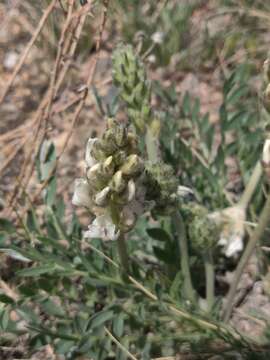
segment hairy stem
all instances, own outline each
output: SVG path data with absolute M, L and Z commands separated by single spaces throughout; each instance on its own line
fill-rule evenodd
M 193 287 L 192 282 L 190 270 L 189 259 L 188 246 L 186 234 L 185 227 L 182 217 L 179 212 L 179 211 L 176 210 L 172 216 L 172 220 L 176 230 L 176 236 L 178 241 L 180 253 L 181 263 L 181 268 L 184 279 L 184 291 L 186 298 L 190 300 L 191 302 L 195 302 L 196 298 L 195 291 Z
M 214 264 L 212 250 L 208 249 L 204 255 L 205 272 L 206 278 L 206 293 L 207 307 L 207 311 L 210 312 L 213 306 L 215 299 L 215 294 L 214 296 L 215 290 L 215 286 L 214 288 L 215 283 L 215 279 Z
M 235 275 L 228 294 L 226 306 L 226 309 L 224 313 L 224 321 L 227 322 L 229 321 L 234 305 L 233 302 L 236 292 L 239 281 L 242 275 L 244 269 L 258 242 L 262 236 L 269 222 L 270 216 L 270 195 L 268 195 L 266 202 L 262 211 L 259 218 L 258 225 L 254 231 L 242 256 L 235 271 Z
M 260 161 L 258 161 L 255 167 L 247 185 L 244 191 L 238 204 L 240 206 L 244 208 L 245 209 L 247 208 L 250 201 L 256 189 L 262 175 L 262 166 Z
M 120 260 L 122 266 L 122 270 L 126 272 L 127 273 L 129 273 L 129 265 L 127 248 L 125 243 L 125 239 L 124 234 L 121 233 L 118 239 L 117 240 L 117 247 Z

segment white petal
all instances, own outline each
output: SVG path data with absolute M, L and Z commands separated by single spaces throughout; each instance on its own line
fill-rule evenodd
M 97 174 L 100 172 L 101 168 L 101 164 L 99 163 L 97 163 L 91 167 L 87 172 L 87 177 L 89 181 L 95 181 L 97 178 Z
M 110 187 L 108 186 L 106 187 L 98 193 L 96 194 L 95 199 L 95 203 L 99 206 L 103 206 L 105 205 L 108 198 L 109 192 L 110 194 Z
M 87 181 L 87 180 L 81 178 L 79 179 L 75 179 L 75 187 L 73 196 L 72 200 L 72 204 L 76 206 L 84 206 L 90 208 L 92 205 L 92 203 L 89 192 L 89 185 Z
M 87 142 L 85 158 L 86 165 L 89 167 L 91 167 L 98 162 L 92 157 L 91 152 L 94 144 L 97 140 L 97 138 L 89 138 L 88 142 Z
M 88 229 L 89 230 L 84 233 L 84 237 L 89 238 L 100 238 L 106 241 L 109 240 L 116 240 L 119 236 L 119 230 L 117 230 L 115 225 L 112 221 L 111 217 L 108 215 L 102 215 L 97 217 L 96 217 L 94 221 L 89 225 Z
M 194 195 L 194 191 L 188 187 L 180 185 L 179 185 L 177 189 L 177 195 L 180 197 L 184 197 L 188 195 Z
M 223 246 L 227 246 L 228 242 L 228 239 L 222 236 L 219 240 L 218 243 L 218 245 Z
M 239 235 L 233 235 L 229 240 L 225 253 L 225 256 L 228 257 L 232 257 L 236 255 L 243 250 L 243 237 Z
M 262 160 L 265 165 L 269 166 L 270 164 L 270 139 L 266 139 L 264 144 L 262 156 Z
M 130 200 L 134 199 L 136 191 L 136 187 L 134 182 L 132 179 L 128 181 L 128 201 L 132 201 Z

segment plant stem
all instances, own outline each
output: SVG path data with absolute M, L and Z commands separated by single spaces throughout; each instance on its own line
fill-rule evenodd
M 122 232 L 117 240 L 117 244 L 118 252 L 120 260 L 122 266 L 122 270 L 127 273 L 129 273 L 129 265 L 127 248 L 125 242 L 125 238 L 123 233 Z
M 184 279 L 184 291 L 185 295 L 191 302 L 195 302 L 196 299 L 195 292 L 194 288 L 193 288 L 191 276 L 189 264 L 189 259 L 188 246 L 186 234 L 185 227 L 182 217 L 179 212 L 179 211 L 176 210 L 173 214 L 172 216 L 172 220 L 176 230 L 176 234 L 178 241 L 180 253 L 181 263 L 181 268 Z
M 159 141 L 157 133 L 156 135 L 155 135 L 153 130 L 149 127 L 151 126 L 147 126 L 146 129 L 145 137 L 145 141 L 148 158 L 152 163 L 157 163 L 159 159 Z
M 262 168 L 261 161 L 258 161 L 254 169 L 247 185 L 242 195 L 240 201 L 239 199 L 238 205 L 244 208 L 245 209 L 247 209 L 249 203 L 256 189 L 262 175 Z
M 214 264 L 212 251 L 213 250 L 209 249 L 205 252 L 204 257 L 205 270 L 206 278 L 206 293 L 207 307 L 207 311 L 210 312 L 213 306 L 215 299 L 215 294 L 214 296 L 215 290 L 215 286 L 214 288 L 215 283 L 215 279 Z
M 233 303 L 234 298 L 237 288 L 240 279 L 244 269 L 258 242 L 262 236 L 269 222 L 270 216 L 270 195 L 268 195 L 266 202 L 262 211 L 259 218 L 258 225 L 254 231 L 242 256 L 235 271 L 235 275 L 228 294 L 226 309 L 224 313 L 224 321 L 227 322 L 229 321 L 233 308 L 234 304 Z

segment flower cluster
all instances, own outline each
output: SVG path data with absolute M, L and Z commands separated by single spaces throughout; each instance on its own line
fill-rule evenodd
M 131 121 L 135 126 L 137 131 L 140 133 L 145 133 L 145 128 L 150 119 L 151 113 L 150 98 L 151 100 L 151 84 L 147 77 L 145 69 L 141 61 L 134 53 L 132 46 L 128 45 L 121 45 L 114 51 L 113 58 L 113 78 L 115 83 L 119 89 L 120 96 L 127 106 L 128 115 Z
M 183 204 L 182 209 L 185 221 L 187 225 L 187 232 L 192 246 L 194 250 L 200 253 L 203 253 L 209 249 L 214 247 L 217 243 L 220 232 L 220 224 L 217 224 L 214 220 L 209 217 L 208 209 L 203 206 L 193 202 L 187 204 Z
M 105 240 L 114 240 L 118 238 L 120 232 L 126 232 L 131 230 L 135 224 L 137 217 L 145 211 L 150 202 L 145 202 L 145 188 L 143 184 L 142 175 L 144 171 L 144 165 L 143 161 L 139 155 L 138 142 L 136 135 L 128 130 L 126 126 L 118 123 L 113 119 L 108 119 L 107 128 L 101 139 L 95 138 L 90 138 L 87 143 L 85 160 L 86 164 L 86 174 L 85 178 L 76 179 L 75 184 L 75 191 L 73 196 L 72 203 L 77 206 L 84 206 L 96 217 L 85 234 L 86 237 L 93 238 L 99 237 Z
M 173 168 L 169 165 L 160 161 L 156 163 L 147 162 L 145 166 L 145 172 L 144 183 L 146 187 L 147 191 L 146 196 L 147 200 L 155 200 L 155 205 L 153 213 L 163 214 L 167 214 L 175 210 L 176 202 L 179 197 L 177 196 L 178 188 L 178 183 L 177 179 L 174 174 Z
M 215 211 L 207 216 L 216 223 L 221 229 L 219 237 L 218 244 L 222 247 L 224 255 L 227 257 L 233 257 L 239 254 L 243 250 L 244 244 L 245 229 L 244 224 L 246 216 L 245 208 L 237 205 L 230 207 L 220 211 Z

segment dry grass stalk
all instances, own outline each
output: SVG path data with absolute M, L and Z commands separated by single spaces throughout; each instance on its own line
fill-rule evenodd
M 50 4 L 44 13 L 38 25 L 36 30 L 28 44 L 25 49 L 10 78 L 5 87 L 1 96 L 0 97 L 0 104 L 2 103 L 9 90 L 13 83 L 16 77 L 23 65 L 32 47 L 39 35 L 47 19 L 53 10 L 57 2 L 57 0 L 52 0 Z
M 9 210 L 14 210 L 15 205 L 21 194 L 26 193 L 26 189 L 32 175 L 34 168 L 35 157 L 46 134 L 46 130 L 48 122 L 54 112 L 52 108 L 53 101 L 62 85 L 68 70 L 72 63 L 72 61 L 87 15 L 87 11 L 89 12 L 91 3 L 83 7 L 83 11 L 75 12 L 76 16 L 73 16 L 71 11 L 75 0 L 71 0 L 69 8 L 58 44 L 56 58 L 50 81 L 50 85 L 32 121 L 36 125 L 32 139 L 32 145 L 26 157 L 17 182 L 21 186 L 16 186 L 8 200 Z M 76 103 L 78 104 L 76 108 L 72 119 L 70 128 L 67 134 L 62 147 L 60 151 L 55 165 L 47 179 L 36 192 L 30 201 L 33 202 L 37 199 L 42 191 L 47 185 L 51 175 L 54 173 L 58 162 L 65 150 L 71 137 L 85 103 L 89 88 L 92 83 L 100 52 L 103 31 L 104 31 L 109 3 L 109 1 L 105 1 L 99 33 L 96 43 L 96 51 L 91 64 L 89 74 L 84 88 L 76 98 L 69 104 L 63 110 Z M 29 207 L 27 205 L 22 214 L 23 217 Z M 72 19 L 76 20 L 75 25 Z M 79 19 L 76 18 L 80 15 Z
M 24 163 L 20 172 L 19 181 L 22 185 L 19 189 L 17 185 L 7 201 L 8 208 L 9 207 L 11 211 L 16 201 L 26 189 L 34 170 L 35 158 L 46 134 L 46 130 L 49 119 L 51 115 L 51 107 L 53 100 L 60 88 L 64 80 L 71 63 L 82 31 L 86 16 L 85 13 L 79 20 L 79 24 L 75 24 L 74 28 L 70 29 L 71 27 L 71 15 L 74 4 L 74 0 L 71 0 L 67 18 L 63 28 L 61 36 L 58 44 L 56 60 L 50 81 L 50 85 L 34 116 L 33 122 L 35 125 L 34 134 L 29 135 L 32 139 L 32 144 L 25 157 Z M 69 38 L 69 45 L 64 41 L 65 35 L 71 29 L 71 36 Z M 68 54 L 64 54 L 63 47 L 64 42 L 69 49 Z M 59 70 L 62 60 L 64 64 L 61 70 Z M 66 63 L 64 61 L 64 56 L 68 57 Z

